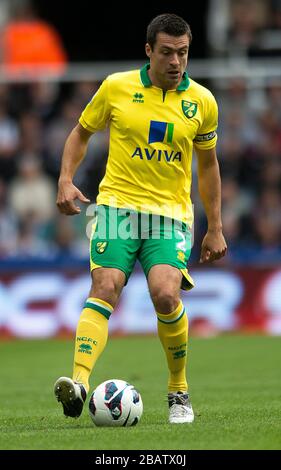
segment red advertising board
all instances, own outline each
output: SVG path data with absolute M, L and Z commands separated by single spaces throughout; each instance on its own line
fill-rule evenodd
M 246 268 L 233 270 L 213 268 L 191 270 L 196 286 L 192 291 L 181 293 L 188 314 L 190 327 L 194 334 L 208 335 L 226 331 L 263 332 L 271 334 L 281 334 L 281 269 L 263 269 Z M 19 271 L 8 274 L 0 274 L 0 335 L 4 337 L 41 338 L 74 333 L 79 316 L 90 287 L 90 277 L 88 271 L 43 270 L 25 272 Z M 119 334 L 156 333 L 156 317 L 148 292 L 145 276 L 140 271 L 135 271 L 124 289 L 119 303 L 110 320 L 110 332 Z

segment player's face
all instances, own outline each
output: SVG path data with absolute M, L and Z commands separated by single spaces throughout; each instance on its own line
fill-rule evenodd
M 161 32 L 157 34 L 157 39 L 152 51 L 150 44 L 146 44 L 146 53 L 150 60 L 150 64 L 149 75 L 153 85 L 158 86 L 164 89 L 175 89 L 180 84 L 182 77 L 187 65 L 189 44 L 189 38 L 187 34 L 177 37 L 166 34 Z

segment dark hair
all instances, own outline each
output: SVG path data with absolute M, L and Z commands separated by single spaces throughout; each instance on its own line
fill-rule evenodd
M 150 46 L 152 51 L 157 39 L 157 34 L 161 32 L 177 37 L 186 34 L 188 35 L 191 44 L 192 39 L 192 35 L 190 27 L 188 23 L 182 18 L 175 14 L 161 14 L 154 18 L 150 23 L 147 28 L 147 42 Z

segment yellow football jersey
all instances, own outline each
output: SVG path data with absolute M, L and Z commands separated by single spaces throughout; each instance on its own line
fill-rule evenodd
M 182 220 L 192 226 L 193 214 L 190 196 L 192 173 L 192 154 L 193 146 L 203 149 L 215 148 L 217 138 L 216 133 L 218 117 L 217 103 L 209 90 L 190 79 L 186 73 L 177 89 L 164 92 L 161 88 L 152 85 L 148 73 L 149 63 L 140 70 L 112 74 L 106 78 L 78 120 L 82 126 L 93 133 L 110 125 L 110 140 L 109 153 L 105 176 L 100 184 L 97 203 L 111 206 L 129 208 L 144 212 L 148 212 Z

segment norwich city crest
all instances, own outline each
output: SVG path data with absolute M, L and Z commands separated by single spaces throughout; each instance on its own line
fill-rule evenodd
M 197 103 L 190 102 L 185 100 L 182 100 L 182 109 L 184 113 L 187 118 L 192 118 L 196 114 L 198 106 Z
M 97 242 L 95 248 L 97 253 L 102 254 L 106 249 L 108 245 L 108 242 L 104 241 L 105 242 Z

